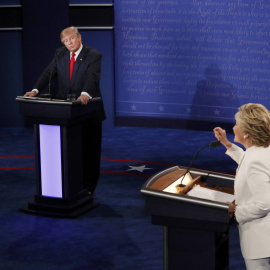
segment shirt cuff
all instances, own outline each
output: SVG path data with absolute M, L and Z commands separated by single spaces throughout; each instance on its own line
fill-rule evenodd
M 88 96 L 90 100 L 91 98 L 92 100 L 92 96 L 91 96 L 86 92 L 81 92 L 81 96 L 83 94 Z
M 37 92 L 38 95 L 39 91 L 38 89 L 37 89 L 33 89 L 31 90 Z

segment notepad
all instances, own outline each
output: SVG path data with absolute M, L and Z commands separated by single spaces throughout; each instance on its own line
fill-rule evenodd
M 191 196 L 203 199 L 211 200 L 221 202 L 228 203 L 226 202 L 231 202 L 235 200 L 235 196 L 231 194 L 226 193 L 219 191 L 214 190 L 202 187 L 198 185 L 197 185 L 186 194 L 189 196 Z

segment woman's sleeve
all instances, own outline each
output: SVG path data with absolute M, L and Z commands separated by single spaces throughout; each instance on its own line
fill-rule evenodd
M 247 203 L 242 205 L 236 206 L 235 214 L 236 218 L 239 223 L 243 223 L 264 217 L 270 212 L 270 186 L 269 169 L 264 166 L 258 161 L 254 160 L 248 168 L 248 174 L 247 184 L 252 194 L 251 198 L 248 198 Z
M 237 164 L 241 164 L 240 163 L 243 158 L 244 154 L 245 153 L 243 149 L 234 144 L 232 144 L 232 146 L 227 150 L 225 154 L 226 154 L 232 158 Z

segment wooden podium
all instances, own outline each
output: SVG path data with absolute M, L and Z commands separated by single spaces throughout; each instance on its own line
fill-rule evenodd
M 229 194 L 233 194 L 234 176 L 225 174 L 216 173 L 208 171 L 191 169 L 190 172 L 193 180 L 188 183 L 185 188 L 180 188 L 179 193 L 175 193 L 165 192 L 164 189 L 173 183 L 185 173 L 187 168 L 176 166 L 160 172 L 149 179 L 142 187 L 141 192 L 145 198 L 145 205 L 146 213 L 150 214 L 152 224 L 163 226 L 164 244 L 163 242 L 164 262 L 164 270 L 222 270 L 228 269 L 229 261 L 229 226 L 230 222 L 229 211 L 229 204 L 206 199 L 202 199 L 186 195 L 186 193 L 196 185 L 214 190 L 221 191 Z
M 75 101 L 53 100 L 46 98 L 37 98 L 17 97 L 20 112 L 29 121 L 34 124 L 35 152 L 36 178 L 36 193 L 33 199 L 24 206 L 20 208 L 21 211 L 34 214 L 67 218 L 73 218 L 89 210 L 98 205 L 93 198 L 84 188 L 83 184 L 82 125 L 83 121 L 91 118 L 93 113 L 98 109 L 101 103 L 101 98 L 95 98 L 91 99 L 88 105 L 81 105 L 81 101 Z

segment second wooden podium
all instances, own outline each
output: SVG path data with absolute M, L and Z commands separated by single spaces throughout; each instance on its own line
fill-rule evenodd
M 82 139 L 82 122 L 92 117 L 92 115 L 99 107 L 101 103 L 101 98 L 93 98 L 86 106 L 82 106 L 80 101 L 70 101 L 54 100 L 43 98 L 35 98 L 17 97 L 20 113 L 33 123 L 34 127 L 35 149 L 36 183 L 36 192 L 33 199 L 19 210 L 33 214 L 69 218 L 73 218 L 97 206 L 92 196 L 84 189 L 83 182 L 83 157 L 82 152 L 83 148 Z
M 226 202 L 219 202 L 215 200 L 205 199 L 187 195 L 187 193 L 195 187 L 206 189 L 213 192 L 219 192 L 226 193 L 231 198 L 233 198 L 233 191 L 234 177 L 230 175 L 201 170 L 192 169 L 190 172 L 192 179 L 185 187 L 176 192 L 170 192 L 166 191 L 169 186 L 178 187 L 176 183 L 185 173 L 187 168 L 176 166 L 160 172 L 149 179 L 142 187 L 141 192 L 145 198 L 145 204 L 146 212 L 151 215 L 152 224 L 163 226 L 164 238 L 164 270 L 223 270 L 228 269 L 229 261 L 229 226 L 230 222 L 229 211 L 229 204 Z

